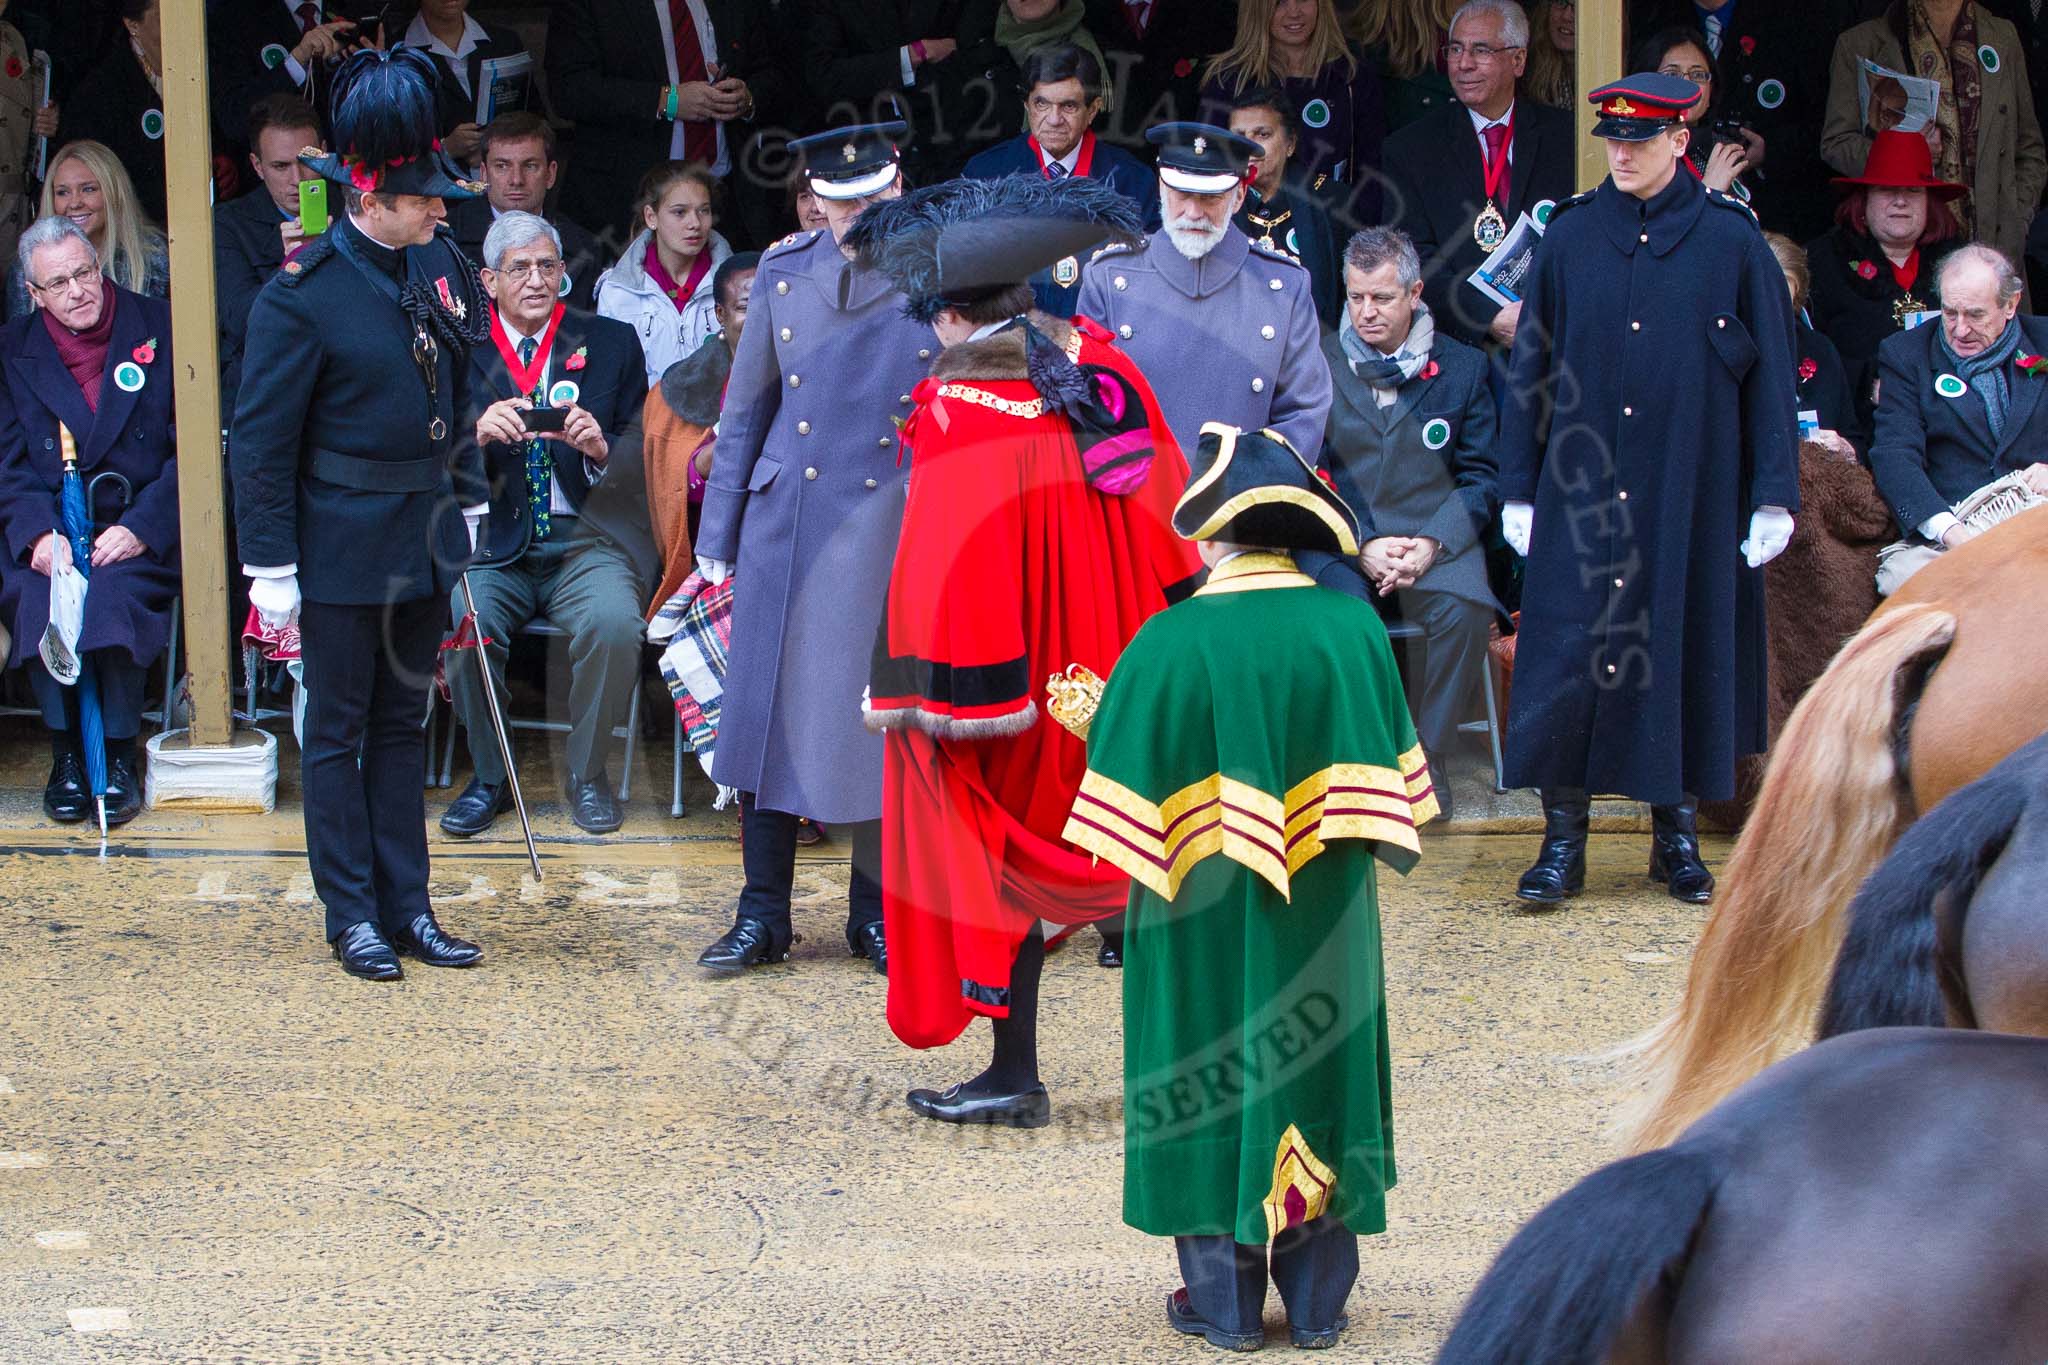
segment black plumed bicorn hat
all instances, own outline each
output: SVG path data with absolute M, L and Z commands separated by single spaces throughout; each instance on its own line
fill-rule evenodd
M 435 84 L 438 77 L 434 61 L 423 50 L 402 44 L 387 50 L 365 49 L 350 56 L 337 71 L 331 92 L 330 121 L 335 151 L 307 148 L 298 158 L 326 179 L 361 191 L 423 196 L 455 201 L 481 196 L 483 185 L 465 178 L 442 151 L 437 130 Z
M 1081 255 L 1109 240 L 1134 244 L 1142 235 L 1142 213 L 1134 203 L 1104 182 L 1081 176 L 1055 182 L 1027 174 L 988 180 L 953 180 L 871 205 L 854 224 L 843 243 L 861 265 L 887 276 L 909 299 L 906 314 L 925 323 L 947 307 L 960 307 L 1021 283 L 1067 257 Z

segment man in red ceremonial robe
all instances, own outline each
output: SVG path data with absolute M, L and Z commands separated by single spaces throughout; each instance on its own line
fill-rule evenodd
M 869 209 L 848 239 L 862 263 L 890 275 L 945 346 L 902 434 L 914 468 L 869 687 L 869 725 L 886 732 L 882 884 L 890 959 L 888 1019 L 898 1038 L 919 1049 L 951 1043 L 977 1014 L 993 1020 L 994 1061 L 982 1075 L 942 1091 L 912 1090 L 910 1107 L 933 1119 L 1038 1127 L 1050 1120 L 1050 1100 L 1036 1070 L 1036 1001 L 1044 950 L 1040 921 L 1078 925 L 1122 910 L 1126 878 L 1061 841 L 1061 830 L 1087 764 L 1083 743 L 1043 713 L 1037 700 L 1049 677 L 1076 665 L 1103 676 L 1145 619 L 1191 589 L 1200 562 L 1169 522 L 1188 469 L 1139 369 L 1088 319 L 1061 322 L 1033 311 L 1028 277 L 1058 259 L 1138 232 L 1139 215 L 1124 197 L 1093 181 L 1013 179 L 947 183 Z

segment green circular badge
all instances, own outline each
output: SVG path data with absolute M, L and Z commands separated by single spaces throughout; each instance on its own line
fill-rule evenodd
M 273 70 L 282 67 L 289 57 L 288 51 L 280 44 L 273 43 L 264 46 L 260 52 L 260 59 L 264 67 Z
M 1786 88 L 1781 81 L 1774 79 L 1765 80 L 1757 89 L 1757 102 L 1764 109 L 1773 110 L 1782 105 L 1786 97 Z
M 1995 48 L 1987 44 L 1979 47 L 1977 54 L 1982 69 L 1989 74 L 1998 72 L 2002 64 L 2000 56 Z
M 1426 447 L 1433 451 L 1442 449 L 1449 443 L 1451 436 L 1451 427 L 1447 421 L 1439 418 L 1428 421 L 1423 430 L 1423 440 Z
M 1547 227 L 1556 207 L 1556 201 L 1548 199 L 1538 201 L 1532 211 L 1532 217 L 1539 226 Z
M 152 140 L 160 140 L 164 132 L 164 117 L 161 111 L 156 109 L 147 109 L 141 117 L 141 127 L 145 135 Z
M 1952 374 L 1945 373 L 1938 376 L 1934 386 L 1937 394 L 1950 399 L 1960 399 L 1967 391 L 1967 385 L 1958 377 Z
M 1325 127 L 1330 123 L 1332 114 L 1330 107 L 1325 100 L 1318 98 L 1309 102 L 1301 111 L 1302 120 L 1307 126 L 1318 129 Z
M 573 279 L 565 270 L 558 288 L 558 297 L 567 299 L 573 288 Z
M 1287 231 L 1285 242 L 1287 251 L 1298 259 L 1302 256 L 1297 231 L 1291 227 Z
M 548 393 L 549 405 L 556 407 L 567 407 L 576 403 L 580 395 L 580 389 L 574 381 L 564 379 L 553 384 Z
M 135 393 L 142 389 L 146 381 L 146 375 L 142 367 L 132 362 L 123 362 L 114 369 L 113 377 L 116 387 L 125 393 Z

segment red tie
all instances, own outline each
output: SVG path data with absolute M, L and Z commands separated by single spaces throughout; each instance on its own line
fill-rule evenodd
M 313 0 L 307 0 L 298 5 L 295 12 L 300 22 L 302 35 L 309 33 L 320 24 L 320 6 Z
M 1484 128 L 1483 135 L 1487 150 L 1487 168 L 1491 170 L 1498 166 L 1498 205 L 1504 210 L 1511 195 L 1511 166 L 1504 163 L 1509 130 L 1505 124 L 1497 123 Z
M 675 45 L 677 85 L 707 81 L 709 74 L 701 43 L 686 0 L 668 0 Z M 684 158 L 710 166 L 716 158 L 717 136 L 715 124 L 709 121 L 684 121 Z

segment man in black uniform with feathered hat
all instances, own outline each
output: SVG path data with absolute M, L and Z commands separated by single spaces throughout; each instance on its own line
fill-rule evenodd
M 335 954 L 350 974 L 376 980 L 398 979 L 401 949 L 428 965 L 462 967 L 478 962 L 481 950 L 443 932 L 430 909 L 423 795 L 423 718 L 451 590 L 472 551 L 489 495 L 479 459 L 455 462 L 452 423 L 464 407 L 465 351 L 484 341 L 487 315 L 480 284 L 445 228 L 445 200 L 479 194 L 442 159 L 436 139 L 433 67 L 420 52 L 402 47 L 353 55 L 335 78 L 331 116 L 333 155 L 309 149 L 301 158 L 341 188 L 345 204 L 332 229 L 284 264 L 253 305 L 231 444 L 240 552 L 255 607 L 274 627 L 299 619 L 307 696 L 301 763 L 309 860 Z

